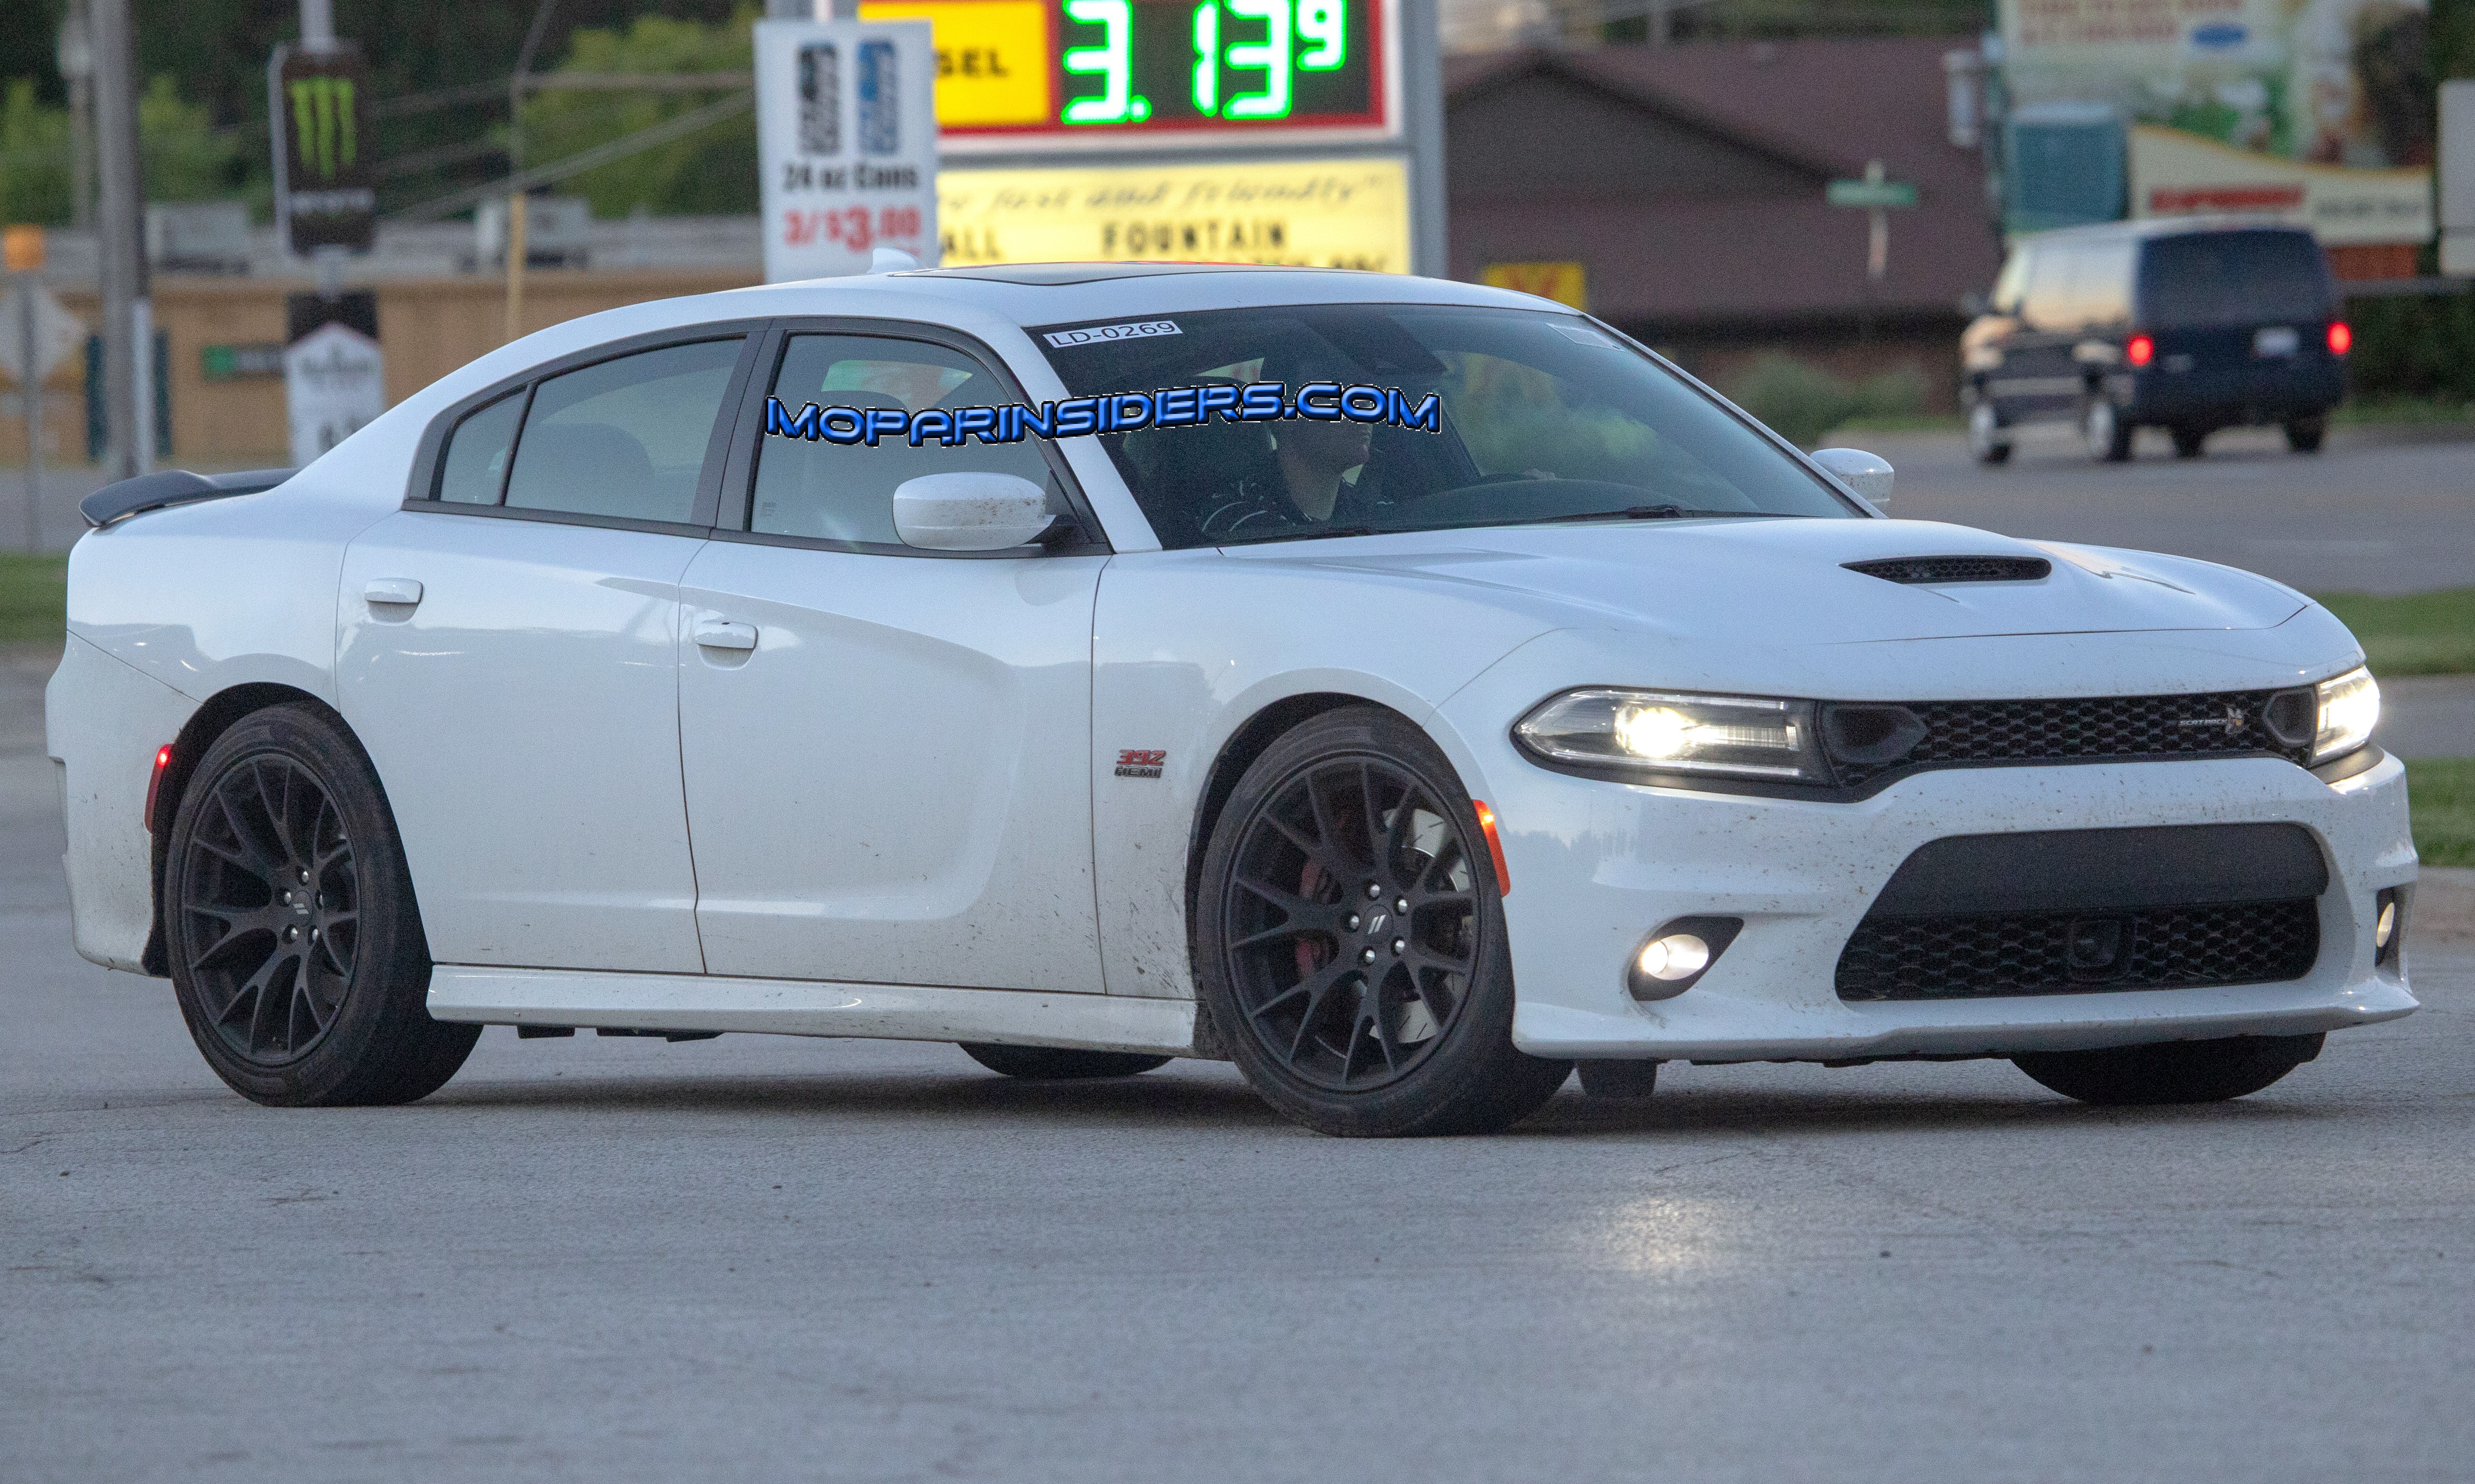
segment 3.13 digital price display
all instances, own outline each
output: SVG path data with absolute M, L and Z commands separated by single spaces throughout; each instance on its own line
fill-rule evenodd
M 864 20 L 931 20 L 939 63 L 937 110 L 946 148 L 968 150 L 1097 144 L 1115 137 L 1151 147 L 1218 143 L 1236 134 L 1282 134 L 1377 137 L 1396 133 L 1391 21 L 1396 0 L 869 0 L 860 12 Z

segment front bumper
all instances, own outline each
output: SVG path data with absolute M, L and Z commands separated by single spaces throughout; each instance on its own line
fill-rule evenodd
M 1505 900 L 1518 995 L 1512 1036 L 1522 1051 L 1551 1057 L 1826 1060 L 1912 1056 L 1992 1056 L 2241 1034 L 2308 1034 L 2394 1018 L 2416 1008 L 2402 968 L 2374 967 L 2375 893 L 2415 879 L 2402 766 L 2394 758 L 2333 786 L 2279 759 L 1964 768 L 1919 773 L 1857 803 L 1827 803 L 1662 790 L 1570 777 L 1529 766 L 1507 744 L 1483 758 L 1514 888 Z M 1842 948 L 1894 871 L 1919 846 L 1945 836 L 2138 826 L 2292 821 L 2306 827 L 2324 850 L 2332 882 L 2320 900 L 2320 957 L 2302 980 L 2270 985 L 1912 1002 L 1847 1003 L 1837 997 L 1834 973 Z M 1686 914 L 1741 916 L 1746 928 L 1700 982 L 1676 999 L 1640 1004 L 1624 987 L 1624 966 L 1651 928 Z

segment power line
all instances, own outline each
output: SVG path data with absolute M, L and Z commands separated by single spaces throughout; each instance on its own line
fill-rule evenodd
M 489 199 L 522 193 L 540 185 L 550 184 L 686 136 L 753 109 L 753 91 L 739 93 L 548 164 L 458 191 L 389 214 L 381 219 L 391 223 L 411 223 L 435 220 L 459 212 Z

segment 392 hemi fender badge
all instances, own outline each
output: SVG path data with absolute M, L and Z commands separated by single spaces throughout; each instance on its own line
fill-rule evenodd
M 1146 778 L 1157 779 L 1162 777 L 1166 755 L 1165 750 L 1122 749 L 1118 754 L 1115 772 L 1117 777 Z

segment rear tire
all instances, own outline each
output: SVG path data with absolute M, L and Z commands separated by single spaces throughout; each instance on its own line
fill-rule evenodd
M 2326 434 L 2326 417 L 2318 415 L 2288 421 L 2283 427 L 2290 451 L 2300 454 L 2316 453 L 2321 450 Z
M 959 1043 L 963 1051 L 987 1069 L 1011 1077 L 1028 1080 L 1087 1080 L 1129 1077 L 1155 1069 L 1172 1059 L 1166 1056 L 980 1043 Z
M 1319 715 L 1275 741 L 1243 774 L 1212 831 L 1195 914 L 1195 960 L 1204 1004 L 1248 1083 L 1279 1111 L 1309 1128 L 1338 1136 L 1409 1136 L 1500 1131 L 1543 1106 L 1572 1073 L 1571 1060 L 1532 1058 L 1512 1046 L 1513 982 L 1497 876 L 1471 801 L 1446 757 L 1423 732 L 1393 713 L 1360 705 Z
M 2108 1106 L 2195 1104 L 2229 1100 L 2262 1090 L 2318 1055 L 2324 1036 L 2315 1035 L 2257 1036 L 2150 1044 L 2077 1052 L 2037 1054 L 2013 1058 L 2017 1067 L 2051 1090 L 2086 1103 Z
M 2121 462 L 2130 459 L 2135 426 L 2123 420 L 2112 402 L 2102 396 L 2093 395 L 2085 399 L 2081 412 L 2082 432 L 2092 457 L 2102 462 Z
M 171 823 L 162 888 L 164 938 L 178 1004 L 206 1060 L 232 1088 L 257 1103 L 282 1107 L 402 1104 L 422 1098 L 451 1079 L 478 1038 L 480 1026 L 434 1021 L 425 1010 L 430 964 L 407 864 L 379 780 L 362 751 L 339 724 L 309 705 L 270 707 L 242 718 L 215 741 L 195 767 Z
M 2202 427 L 2177 426 L 2171 429 L 2175 453 L 2178 458 L 2190 459 L 2202 456 L 2210 429 Z

